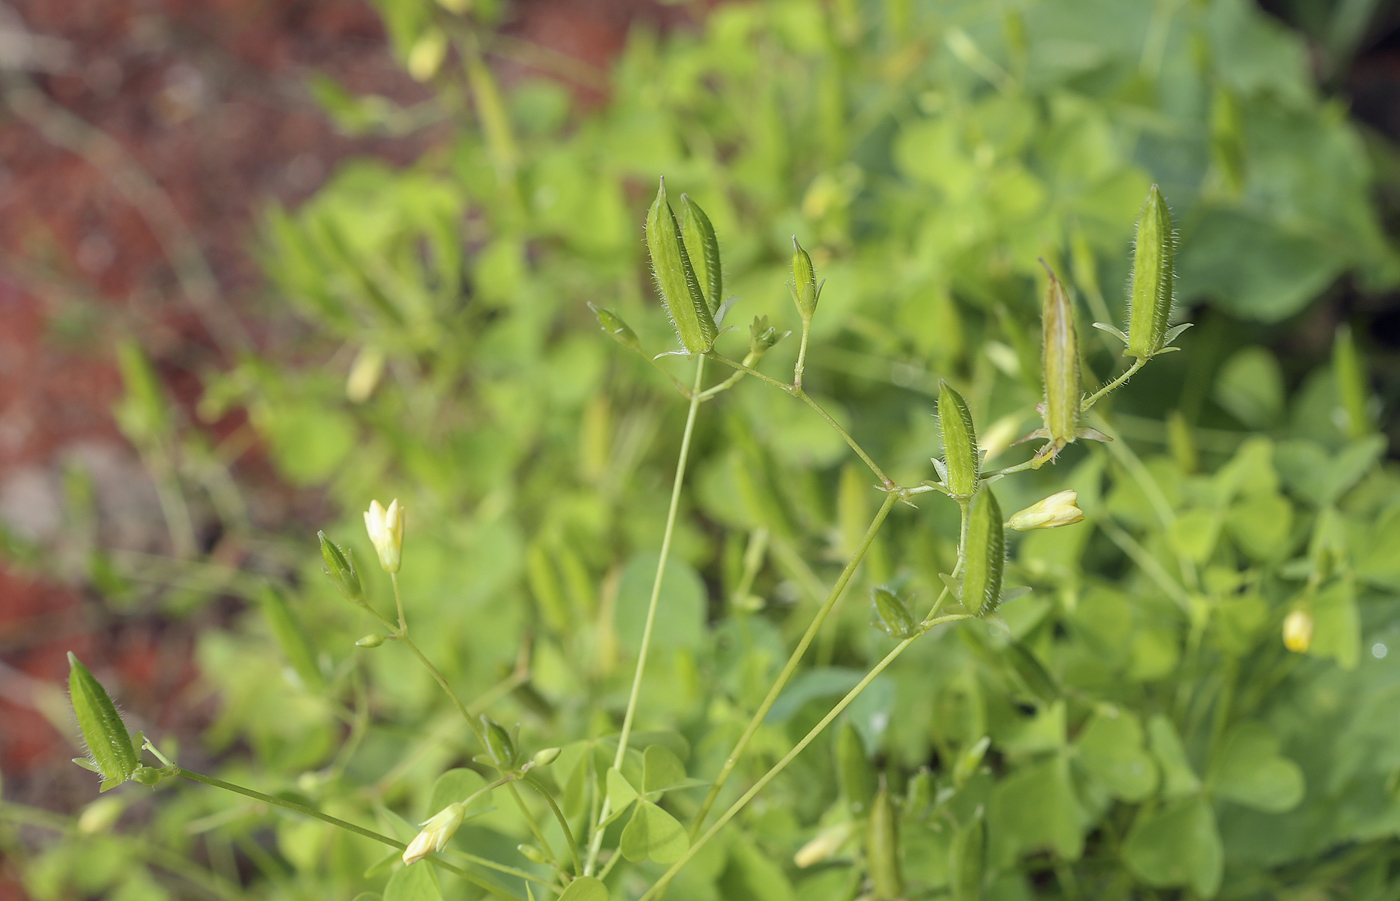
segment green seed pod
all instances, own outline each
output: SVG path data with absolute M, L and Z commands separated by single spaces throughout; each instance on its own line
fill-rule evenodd
M 939 423 L 944 449 L 944 462 L 946 469 L 945 483 L 953 497 L 962 500 L 971 498 L 978 486 L 980 461 L 973 421 L 968 407 L 962 396 L 941 379 L 938 403 Z
M 814 269 L 810 257 L 793 236 L 794 253 L 792 259 L 793 281 L 790 288 L 800 315 L 804 323 L 810 323 L 819 299 L 820 287 L 816 281 Z
M 629 349 L 640 351 L 640 343 L 634 331 L 614 311 L 596 306 L 590 302 L 588 306 L 593 310 L 601 328 L 620 344 Z
M 1170 339 L 1168 333 L 1173 301 L 1174 261 L 1174 245 L 1171 214 L 1156 184 L 1150 189 L 1137 226 L 1131 285 L 1126 356 L 1149 358 L 1160 352 Z
M 851 809 L 857 813 L 868 810 L 876 790 L 876 774 L 866 754 L 862 740 L 858 732 L 850 722 L 846 721 L 838 733 L 836 752 L 839 779 L 842 790 Z
M 709 310 L 713 315 L 722 303 L 722 275 L 718 240 L 708 217 L 698 205 L 682 193 L 681 198 L 681 229 L 685 246 Z
M 1047 265 L 1049 281 L 1042 313 L 1043 336 L 1042 365 L 1045 399 L 1044 422 L 1050 439 L 1056 450 L 1076 440 L 1081 400 L 1081 382 L 1079 350 L 1072 306 L 1062 285 Z
M 867 862 L 874 891 L 872 897 L 878 901 L 896 901 L 905 897 L 900 864 L 896 808 L 885 785 L 881 784 L 872 804 L 866 833 L 867 843 Z
M 959 829 L 950 845 L 949 858 L 949 885 L 954 901 L 981 901 L 985 869 L 986 826 L 984 818 L 979 815 Z
M 129 779 L 140 765 L 133 741 L 109 695 L 84 664 L 70 651 L 68 658 L 70 665 L 70 700 L 92 763 L 103 778 L 101 790 L 106 790 Z
M 329 540 L 323 532 L 318 531 L 317 535 L 319 540 L 323 559 L 325 563 L 324 572 L 343 596 L 350 600 L 363 604 L 363 590 L 361 582 L 353 562 L 353 552 L 348 548 L 342 549 Z
M 680 226 L 667 200 L 663 178 L 655 201 L 649 210 L 646 227 L 646 240 L 656 282 L 674 329 L 685 350 L 691 354 L 708 352 L 712 346 L 718 330 L 702 292 L 683 240 Z
M 935 787 L 931 770 L 926 766 L 920 768 L 909 780 L 906 793 L 906 810 L 911 817 L 921 820 L 926 814 L 929 806 L 933 799 Z
M 1000 601 L 1006 553 L 1003 518 L 999 505 L 990 488 L 983 487 L 976 495 L 971 505 L 965 555 L 962 600 L 962 604 L 978 616 L 985 616 L 996 610 Z
M 481 721 L 484 728 L 487 748 L 495 764 L 502 767 L 508 767 L 513 766 L 516 758 L 516 751 L 514 743 L 507 731 L 498 723 L 483 714 Z
M 1340 405 L 1346 420 L 1345 430 L 1348 437 L 1355 439 L 1363 437 L 1371 432 L 1372 426 L 1369 404 L 1369 386 L 1366 372 L 1349 325 L 1343 324 L 1336 330 L 1332 358 L 1333 377 Z
M 385 642 L 385 636 L 381 634 L 375 633 L 364 636 L 354 643 L 358 647 L 369 649 L 380 647 Z
M 153 786 L 159 783 L 164 775 L 160 769 L 147 766 L 143 766 L 137 768 L 132 775 L 132 779 L 140 784 L 147 786 Z
M 917 633 L 917 626 L 914 618 L 904 601 L 892 591 L 883 587 L 877 587 L 872 590 L 872 598 L 879 620 L 879 627 L 895 640 L 904 640 Z

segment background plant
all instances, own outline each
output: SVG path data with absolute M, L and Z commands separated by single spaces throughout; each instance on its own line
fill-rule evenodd
M 1386 730 L 1394 555 L 1393 476 L 1383 469 L 1363 364 L 1343 337 L 1332 363 L 1305 374 L 1252 340 L 1303 306 L 1343 271 L 1379 286 L 1394 282 L 1395 262 L 1370 206 L 1368 164 L 1355 131 L 1310 87 L 1298 43 L 1243 4 L 885 7 L 879 15 L 796 3 L 720 10 L 699 38 L 633 40 L 608 108 L 582 118 L 547 84 L 499 95 L 470 50 L 470 23 L 423 4 L 384 7 L 406 60 L 442 41 L 458 50 L 435 71 L 446 111 L 475 110 L 449 147 L 404 171 L 354 164 L 299 213 L 269 215 L 267 261 L 284 299 L 315 324 L 325 364 L 290 372 L 251 358 L 208 390 L 207 408 L 246 403 L 287 479 L 324 486 L 355 518 L 371 497 L 399 496 L 414 513 L 402 591 L 427 653 L 457 686 L 505 686 L 492 712 L 534 748 L 613 734 L 629 680 L 685 408 L 650 368 L 598 339 L 584 301 L 618 309 L 648 348 L 666 345 L 667 328 L 647 290 L 636 224 L 657 171 L 700 201 L 719 230 L 738 323 L 766 311 L 781 331 L 799 324 L 781 303 L 794 232 L 828 279 L 805 385 L 903 484 L 928 478 L 939 376 L 957 384 L 989 439 L 1011 440 L 1034 426 L 1038 384 L 1036 257 L 1052 261 L 1091 318 L 1120 324 L 1131 224 L 1152 179 L 1172 201 L 1181 237 L 1179 297 L 1199 307 L 1191 354 L 1163 358 L 1114 399 L 1115 442 L 1104 455 L 1078 449 L 1001 499 L 1008 512 L 1067 484 L 1077 487 L 1090 524 L 1026 538 L 1011 577 L 1038 590 L 1006 611 L 1021 652 L 965 636 L 916 645 L 849 713 L 850 726 L 898 799 L 906 890 L 934 894 L 947 886 L 948 820 L 986 808 L 991 896 L 1128 894 L 1134 886 L 1188 884 L 1209 895 L 1221 859 L 1226 893 L 1271 895 L 1281 884 L 1385 892 L 1390 877 L 1388 778 L 1400 762 Z M 872 515 L 879 496 L 837 435 L 791 399 L 749 383 L 729 393 L 699 423 L 653 664 L 638 719 L 689 737 L 689 773 L 712 774 Z M 436 776 L 477 752 L 429 680 L 404 654 L 353 649 L 367 626 L 321 583 L 302 535 L 290 609 L 304 631 L 274 630 L 270 602 L 244 577 L 228 586 L 254 600 L 243 629 L 206 637 L 200 661 L 226 702 L 209 749 L 233 749 L 220 775 L 357 817 L 426 819 Z M 157 892 L 132 846 L 185 850 L 182 825 L 259 863 L 261 892 L 359 891 L 375 851 L 314 822 L 267 818 L 214 792 L 161 796 L 148 837 L 96 836 L 52 845 L 28 868 L 36 894 L 61 892 L 77 855 L 108 855 L 110 881 Z M 834 749 L 818 747 L 796 764 L 671 896 L 842 897 L 869 872 L 857 828 L 819 873 L 787 863 L 812 836 L 865 820 L 838 801 Z M 954 559 L 955 513 L 932 504 L 917 514 L 898 508 L 792 688 L 734 781 L 752 780 L 890 645 L 869 623 L 869 587 L 894 579 L 927 600 Z M 508 855 L 529 833 L 503 809 L 461 828 L 455 847 Z M 129 430 L 142 447 L 181 441 L 134 375 Z M 1308 659 L 1287 654 L 1278 635 L 1292 608 L 1308 608 L 1316 624 Z M 379 127 L 384 105 L 328 93 L 348 126 Z M 1087 374 L 1111 376 L 1118 349 L 1081 327 Z M 917 802 L 922 766 L 954 794 L 929 817 Z M 793 364 L 791 340 L 771 350 L 774 370 Z M 1023 651 L 1052 678 L 1026 679 Z M 209 489 L 187 468 L 186 492 Z

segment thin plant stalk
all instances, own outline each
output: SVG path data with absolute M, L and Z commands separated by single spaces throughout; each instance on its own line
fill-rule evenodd
M 753 715 L 712 785 L 692 824 L 690 832 L 692 839 L 697 834 L 720 791 L 740 759 L 747 745 L 767 715 L 778 695 L 790 679 L 818 631 L 842 594 L 875 538 L 897 498 L 895 493 L 889 492 L 866 533 L 793 651 L 784 667 L 775 680 L 767 695 Z
M 876 678 L 906 650 L 920 636 L 916 634 L 901 641 L 854 686 L 788 753 L 771 768 L 712 825 L 706 832 L 693 842 L 683 856 L 678 860 L 640 897 L 639 901 L 649 901 L 659 896 L 677 872 L 765 787 L 779 774 L 847 708 L 863 691 Z M 924 621 L 924 627 L 928 628 L 945 623 L 969 618 L 970 614 L 951 614 Z
M 1081 412 L 1086 412 L 1100 399 L 1123 384 L 1133 375 L 1144 366 L 1149 357 L 1137 357 L 1135 361 L 1126 371 L 1091 395 L 1083 399 L 1081 403 Z
M 631 688 L 613 764 L 614 768 L 621 768 L 627 749 L 643 678 L 661 590 L 675 525 L 691 440 L 700 402 L 705 357 L 699 355 L 683 434 L 660 553 L 649 602 Z M 594 870 L 604 831 L 603 825 L 611 813 L 610 799 L 604 798 L 583 872 L 589 876 Z

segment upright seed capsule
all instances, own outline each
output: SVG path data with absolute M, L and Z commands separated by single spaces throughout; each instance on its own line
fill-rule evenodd
M 980 814 L 957 831 L 950 846 L 949 863 L 949 885 L 954 901 L 981 901 L 985 867 L 986 824 Z
M 140 765 L 132 738 L 109 695 L 84 664 L 70 651 L 68 658 L 70 665 L 70 699 L 78 724 L 91 759 L 90 768 L 94 765 L 103 778 L 102 791 L 128 780 Z
M 866 754 L 864 746 L 857 729 L 847 720 L 837 735 L 836 755 L 839 781 L 848 804 L 853 812 L 864 812 L 869 808 L 876 791 L 876 775 Z
M 1350 327 L 1344 322 L 1335 333 L 1332 359 L 1333 377 L 1345 421 L 1347 436 L 1353 439 L 1364 437 L 1372 429 L 1369 405 L 1369 388 L 1367 374 Z
M 962 604 L 979 616 L 985 616 L 996 610 L 1000 602 L 1005 560 L 1005 543 L 1003 517 L 997 501 L 990 488 L 984 486 L 972 500 L 965 552 Z
M 793 236 L 794 253 L 792 259 L 793 281 L 790 288 L 800 316 L 804 322 L 809 323 L 815 311 L 820 293 L 820 286 L 816 283 L 815 273 L 810 257 Z
M 872 897 L 878 901 L 897 901 L 905 896 L 900 865 L 896 810 L 887 788 L 882 782 L 871 806 L 867 835 L 867 858 L 870 875 L 874 890 Z
M 646 229 L 646 239 L 654 275 L 664 304 L 681 344 L 689 354 L 704 353 L 710 350 L 717 334 L 717 327 L 702 292 L 682 237 L 681 228 L 667 200 L 663 178 L 657 196 L 648 213 Z
M 683 242 L 710 312 L 715 314 L 722 302 L 722 277 L 719 246 L 716 234 L 708 217 L 701 208 L 686 195 L 681 194 L 681 226 Z
M 939 423 L 944 449 L 944 461 L 946 469 L 945 484 L 954 498 L 964 500 L 972 497 L 978 485 L 980 462 L 975 431 L 969 409 L 962 396 L 941 379 L 938 403 Z
M 1044 423 L 1054 451 L 1074 442 L 1077 436 L 1081 399 L 1081 381 L 1079 352 L 1073 310 L 1066 292 L 1052 270 L 1046 265 L 1049 281 L 1042 313 L 1043 337 L 1043 375 L 1045 395 Z
M 1160 352 L 1169 340 L 1168 333 L 1173 301 L 1174 264 L 1174 249 L 1171 214 L 1158 188 L 1154 183 L 1150 189 L 1137 225 L 1131 285 L 1126 356 L 1149 358 Z
M 878 586 L 872 590 L 872 598 L 880 621 L 879 626 L 891 637 L 897 640 L 904 640 L 916 634 L 917 628 L 914 618 L 905 601 L 888 588 Z

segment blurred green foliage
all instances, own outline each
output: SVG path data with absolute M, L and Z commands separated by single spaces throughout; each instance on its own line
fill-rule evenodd
M 465 18 L 423 0 L 380 0 L 397 52 L 438 90 L 427 120 L 452 122 L 450 137 L 410 167 L 352 160 L 299 210 L 269 210 L 261 248 L 282 339 L 210 381 L 203 412 L 243 407 L 287 482 L 324 490 L 346 514 L 326 532 L 354 549 L 368 593 L 386 611 L 390 589 L 358 520 L 371 498 L 398 497 L 409 513 L 401 582 L 411 633 L 458 691 L 513 725 L 525 752 L 565 746 L 549 771 L 571 819 L 585 818 L 589 784 L 607 769 L 635 658 L 685 410 L 670 383 L 598 331 L 588 302 L 618 310 L 652 354 L 676 345 L 646 277 L 641 222 L 658 174 L 705 206 L 721 238 L 734 323 L 767 314 L 780 330 L 799 325 L 783 284 L 795 233 L 825 279 L 804 384 L 903 485 L 932 477 L 939 377 L 958 385 L 998 466 L 1024 458 L 1005 446 L 1037 423 L 1040 257 L 1063 273 L 1079 304 L 1087 381 L 1105 381 L 1123 364 L 1090 319 L 1123 325 L 1132 226 L 1150 183 L 1160 184 L 1179 228 L 1178 298 L 1199 324 L 1092 422 L 1118 441 L 1066 450 L 1057 466 L 997 485 L 1007 512 L 1070 486 L 1089 521 L 1014 539 L 1007 580 L 1035 590 L 1005 608 L 1009 637 L 974 622 L 923 638 L 674 882 L 667 899 L 849 899 L 901 883 L 905 898 L 1395 897 L 1400 801 L 1400 478 L 1359 409 L 1374 403 L 1355 346 L 1307 372 L 1263 343 L 1344 274 L 1373 290 L 1400 283 L 1400 257 L 1377 222 L 1368 157 L 1342 106 L 1318 95 L 1301 40 L 1243 0 L 955 2 L 804 0 L 718 6 L 697 33 L 632 33 L 605 107 L 581 113 L 557 83 L 532 80 L 499 94 L 476 53 L 491 46 L 490 7 Z M 607 879 L 614 898 L 636 897 L 676 855 L 673 823 L 691 816 L 703 791 L 684 787 L 634 803 L 629 795 L 712 776 L 878 505 L 879 494 L 836 433 L 791 398 L 750 379 L 703 408 L 640 710 L 635 769 L 614 789 L 639 812 L 608 837 L 629 860 Z M 225 582 L 251 599 L 238 628 L 202 636 L 197 661 L 222 707 L 200 753 L 221 755 L 220 775 L 408 839 L 448 796 L 433 787 L 480 752 L 432 681 L 399 646 L 354 647 L 373 624 L 326 583 L 310 533 L 281 589 Z M 219 898 L 476 897 L 480 890 L 422 867 L 391 871 L 372 842 L 199 787 L 164 792 L 137 832 L 69 834 L 23 867 L 33 897 L 183 897 L 193 882 Z M 892 644 L 872 623 L 871 588 L 885 583 L 928 604 L 956 556 L 956 505 L 933 498 L 894 513 L 804 668 L 778 701 L 737 775 L 751 780 L 788 749 Z M 449 847 L 542 874 L 515 846 L 532 838 L 509 803 L 465 825 Z M 420 113 L 320 84 L 328 110 L 348 131 L 400 130 Z M 171 442 L 159 392 L 125 354 L 133 380 L 122 414 L 136 444 Z M 1316 629 L 1306 655 L 1284 649 L 1280 624 L 1291 610 L 1308 611 Z M 900 828 L 870 822 L 877 770 Z M 797 354 L 794 340 L 771 350 L 763 368 L 781 374 Z M 793 854 L 823 835 L 829 851 L 799 868 Z M 511 897 L 525 897 L 521 880 L 492 874 Z

